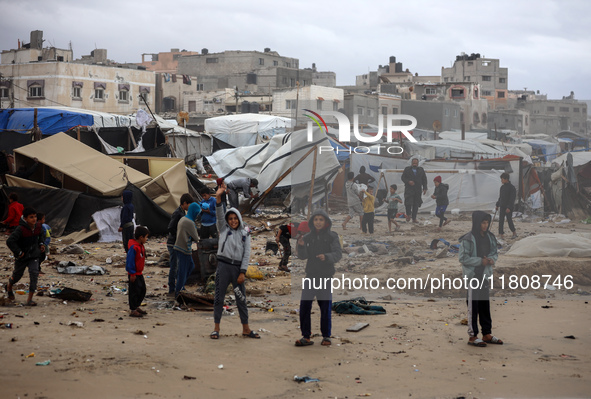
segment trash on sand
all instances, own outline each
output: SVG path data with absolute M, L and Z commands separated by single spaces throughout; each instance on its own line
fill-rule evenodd
M 52 362 L 49 360 L 47 360 L 42 362 L 38 362 L 37 361 L 36 366 L 46 366 L 50 364 Z
M 75 322 L 69 321 L 67 325 L 70 326 L 74 326 L 79 328 L 83 328 L 84 326 L 83 322 Z
M 34 357 L 35 355 L 34 351 L 33 353 L 30 353 L 30 354 L 25 357 L 27 358 Z
M 58 266 L 57 269 L 58 273 L 65 274 L 73 274 L 96 275 L 104 275 L 105 271 L 102 267 L 94 265 L 92 266 L 66 266 L 68 267 Z
M 369 326 L 369 323 L 358 323 L 346 329 L 347 332 L 357 332 Z
M 183 380 L 195 380 L 196 378 L 197 377 L 189 376 L 185 375 L 183 378 Z
M 312 378 L 308 376 L 299 377 L 298 375 L 294 376 L 294 381 L 301 382 L 309 383 L 310 382 L 319 382 L 320 380 L 316 378 Z
M 572 339 L 576 339 L 574 335 L 568 335 L 570 336 L 566 336 L 563 338 Z
M 223 369 L 224 368 L 223 364 L 219 364 L 221 365 L 218 365 L 218 369 Z
M 85 252 L 83 248 L 80 246 L 76 244 L 73 244 L 66 247 L 62 250 L 62 253 L 67 254 L 82 254 Z
M 61 289 L 51 290 L 50 297 L 55 298 L 66 300 L 71 300 L 85 302 L 89 300 L 92 296 L 91 292 L 82 291 L 66 287 Z

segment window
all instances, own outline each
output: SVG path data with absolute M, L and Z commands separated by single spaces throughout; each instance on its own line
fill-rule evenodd
M 202 91 L 204 90 L 204 86 L 203 83 L 198 84 L 196 86 L 196 90 L 198 91 Z
M 483 96 L 491 96 L 492 94 L 490 90 L 483 90 L 482 93 Z
M 446 76 L 444 79 L 444 82 L 448 82 L 448 78 Z
M 9 96 L 9 89 L 7 88 L 0 88 L 0 98 L 8 98 Z
M 283 77 L 282 80 L 282 84 L 287 85 L 288 83 L 288 79 L 287 77 Z
M 317 107 L 316 105 L 317 110 L 322 110 L 323 100 L 317 100 Z
M 497 92 L 497 98 L 505 98 L 505 93 L 506 92 L 501 91 Z
M 72 96 L 74 99 L 78 99 L 81 98 L 81 88 L 79 87 L 73 87 L 72 90 Z
M 444 110 L 444 114 L 445 116 L 449 116 L 450 113 L 448 108 L 445 108 Z
M 218 58 L 216 57 L 214 58 L 206 58 L 206 62 L 207 64 L 214 63 L 218 63 Z
M 386 115 L 387 113 L 387 107 L 383 106 L 385 107 L 382 107 L 382 115 Z
M 274 59 L 273 64 L 274 66 L 278 66 L 279 64 L 279 62 L 275 60 Z
M 264 65 L 264 59 L 263 58 L 259 58 L 259 65 Z
M 364 115 L 363 108 L 361 107 L 357 107 L 357 114 L 361 116 L 363 116 Z
M 580 126 L 579 122 L 573 122 L 573 127 L 576 128 L 580 127 Z
M 434 88 L 426 88 L 425 93 L 427 95 L 436 95 L 436 89 Z
M 286 109 L 296 109 L 296 100 L 286 100 Z
M 578 107 L 574 107 L 573 110 L 573 112 L 578 113 L 580 112 L 580 109 Z
M 458 116 L 458 110 L 456 109 L 454 109 L 453 116 L 455 118 L 459 117 Z
M 296 85 L 296 80 L 295 78 L 291 78 L 290 81 L 290 85 L 291 87 L 295 87 Z
M 287 62 L 284 63 L 285 67 L 290 68 L 291 68 L 291 63 Z
M 189 112 L 196 112 L 196 101 L 189 101 L 188 104 Z
M 555 111 L 555 107 L 553 106 L 548 106 L 547 108 L 547 112 L 553 112 Z
M 248 73 L 246 77 L 246 83 L 249 84 L 257 84 L 257 75 L 254 73 Z
M 29 93 L 28 97 L 35 98 L 40 98 L 44 96 L 44 94 L 43 87 L 36 85 L 34 85 L 29 87 Z
M 398 114 L 399 112 L 398 108 L 394 107 L 393 106 L 392 113 L 393 114 Z
M 475 111 L 473 114 L 473 123 L 476 124 L 480 124 L 480 120 L 479 113 Z
M 482 113 L 482 124 L 486 124 L 487 122 L 487 115 L 486 113 Z
M 451 92 L 451 97 L 454 98 L 464 98 L 464 89 L 452 89 Z
M 527 127 L 528 123 L 528 117 L 529 116 L 525 115 L 525 124 Z
M 503 84 L 506 83 L 506 78 L 499 78 L 499 83 Z
M 491 61 L 482 61 L 482 66 L 486 67 L 490 65 Z
M 569 112 L 569 107 L 560 107 L 559 110 L 561 112 Z
M 467 64 L 469 66 L 473 66 L 473 61 L 468 61 Z
M 485 75 L 483 75 L 482 78 L 483 81 L 491 81 L 491 76 Z
M 333 111 L 338 111 L 338 104 L 340 104 L 336 101 L 334 101 L 333 104 Z
M 119 93 L 119 102 L 128 102 L 129 96 L 129 92 L 126 90 L 120 90 Z
M 97 88 L 96 90 L 95 88 L 95 93 L 94 100 L 97 101 L 104 100 L 104 89 L 102 88 Z
M 470 76 L 464 76 L 464 81 L 469 82 L 470 82 Z
M 373 109 L 369 108 L 367 110 L 367 116 L 369 117 L 373 117 Z

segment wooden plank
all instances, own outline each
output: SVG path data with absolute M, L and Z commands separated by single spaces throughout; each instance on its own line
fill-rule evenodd
M 363 329 L 369 326 L 369 323 L 358 323 L 346 329 L 347 332 L 358 332 Z

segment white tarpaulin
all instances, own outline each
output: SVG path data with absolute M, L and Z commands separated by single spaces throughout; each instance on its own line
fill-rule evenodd
M 117 231 L 120 224 L 121 207 L 112 207 L 93 213 L 92 217 L 95 222 L 100 234 L 100 238 L 97 242 L 111 242 L 122 241 L 122 233 Z
M 506 254 L 507 256 L 524 257 L 569 257 L 582 258 L 591 257 L 591 233 L 574 233 L 572 234 L 541 234 L 527 237 L 516 242 Z
M 268 143 L 240 148 L 219 150 L 207 158 L 211 166 L 219 177 L 223 177 L 226 182 L 245 177 L 258 179 L 259 183 L 258 187 L 259 191 L 263 191 L 270 187 L 278 178 L 306 154 L 314 146 L 333 149 L 326 135 L 317 128 L 315 128 L 312 142 L 308 142 L 306 129 L 291 133 L 274 136 Z M 323 151 L 318 153 L 315 178 L 315 182 L 330 181 L 335 177 L 340 166 L 334 151 Z M 311 180 L 314 152 L 311 152 L 299 166 L 282 180 L 277 187 L 295 186 L 309 183 Z
M 584 152 L 571 152 L 573 160 L 573 167 L 577 167 L 591 162 L 591 152 L 586 151 Z M 554 159 L 551 163 L 555 163 L 561 165 L 567 161 L 568 152 Z
M 291 128 L 293 123 L 293 119 L 270 115 L 254 114 L 247 114 L 229 115 L 209 118 L 204 121 L 205 132 L 226 143 L 236 147 L 250 146 L 262 143 L 268 140 L 277 134 L 282 134 L 286 133 L 287 129 Z
M 434 159 L 464 158 L 465 159 L 499 158 L 509 154 L 506 150 L 492 147 L 476 141 L 470 140 L 455 140 L 443 139 L 441 140 L 420 141 L 415 143 L 411 142 L 404 142 L 405 153 L 411 155 L 420 155 L 425 158 Z M 432 154 L 432 148 L 435 148 L 435 156 L 427 156 Z

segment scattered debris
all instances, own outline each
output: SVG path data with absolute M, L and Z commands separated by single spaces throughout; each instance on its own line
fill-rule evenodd
M 347 332 L 357 332 L 369 326 L 369 323 L 358 323 L 346 329 Z

